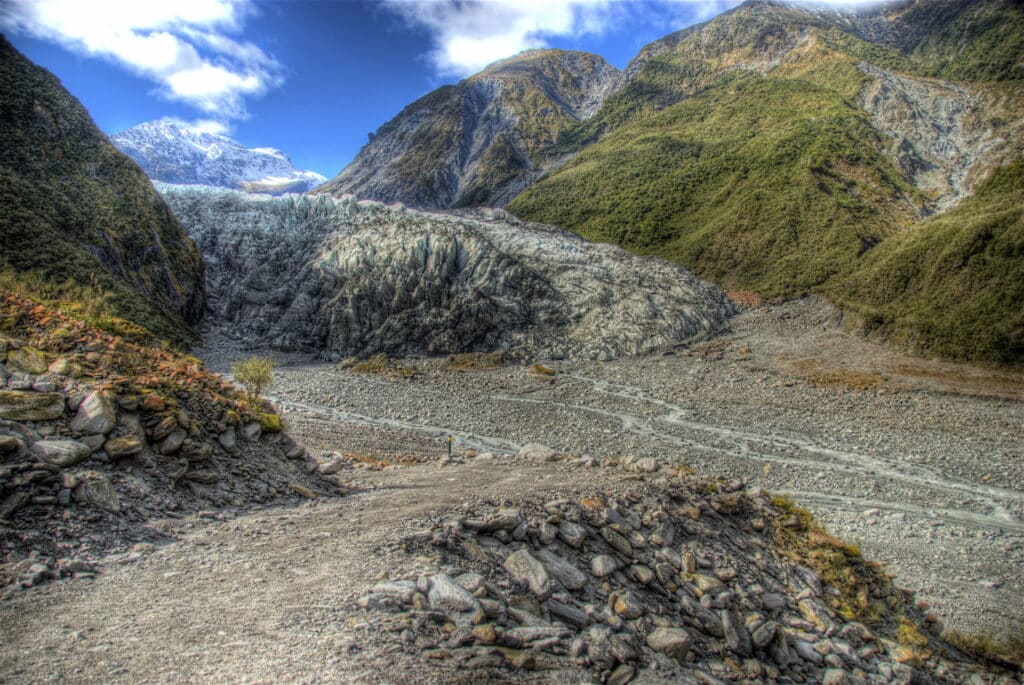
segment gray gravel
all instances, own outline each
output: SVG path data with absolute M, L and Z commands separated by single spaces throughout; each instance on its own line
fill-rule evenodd
M 867 556 L 886 562 L 903 586 L 917 589 L 947 624 L 965 630 L 1020 630 L 1024 607 L 1024 408 L 1021 375 L 909 358 L 844 332 L 840 318 L 828 305 L 810 300 L 745 313 L 732 321 L 732 329 L 717 341 L 663 356 L 600 362 L 543 361 L 557 373 L 549 378 L 518 364 L 485 371 L 455 371 L 438 358 L 401 361 L 418 372 L 412 380 L 354 373 L 294 356 L 285 359 L 271 393 L 284 409 L 288 423 L 315 454 L 343 450 L 392 459 L 407 455 L 443 455 L 447 435 L 453 435 L 455 449 L 511 454 L 527 442 L 540 442 L 564 453 L 602 458 L 627 455 L 685 464 L 702 474 L 739 477 L 790 497 L 813 512 L 834 533 L 861 546 Z M 815 371 L 853 370 L 878 381 L 865 390 L 814 379 Z M 215 368 L 242 354 L 214 345 L 202 354 Z

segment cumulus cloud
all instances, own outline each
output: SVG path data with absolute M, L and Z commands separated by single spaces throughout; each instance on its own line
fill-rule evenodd
M 603 31 L 606 25 L 606 15 L 613 5 L 609 0 L 440 0 L 432 2 L 421 2 L 413 0 L 385 0 L 384 5 L 414 27 L 425 29 L 431 34 L 435 47 L 429 56 L 439 74 L 449 76 L 464 76 L 479 70 L 491 62 L 531 48 L 545 47 L 551 37 L 579 35 Z
M 7 0 L 0 12 L 0 25 L 6 30 L 23 32 L 45 40 L 53 41 L 76 53 L 110 60 L 157 84 L 157 92 L 165 98 L 185 103 L 222 121 L 246 117 L 245 98 L 261 94 L 281 83 L 281 65 L 257 46 L 231 37 L 240 31 L 245 17 L 253 11 L 251 0 L 176 0 L 169 2 L 142 0 L 105 0 L 99 3 L 76 0 Z
M 604 34 L 625 22 L 643 23 L 667 32 L 682 28 L 691 23 L 708 19 L 739 4 L 740 0 L 548 0 L 383 0 L 383 5 L 415 28 L 428 31 L 435 46 L 428 56 L 439 76 L 468 76 L 497 60 L 531 48 L 547 47 L 554 38 Z M 882 0 L 805 0 L 801 4 L 822 5 L 834 8 L 879 4 Z
M 203 133 L 228 136 L 231 132 L 230 126 L 221 121 L 210 119 L 200 119 L 188 121 L 173 117 L 163 117 L 161 121 L 172 123 L 192 133 Z

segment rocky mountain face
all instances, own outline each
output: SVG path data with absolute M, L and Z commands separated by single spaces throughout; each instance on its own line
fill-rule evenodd
M 189 325 L 196 322 L 203 308 L 202 265 L 198 251 L 138 166 L 119 151 L 99 131 L 82 105 L 47 71 L 32 64 L 0 36 L 0 158 L 0 267 L 8 284 L 38 296 L 63 298 L 95 311 L 128 319 L 170 340 L 184 342 L 190 338 Z
M 324 195 L 271 199 L 230 192 L 204 192 L 181 187 L 161 187 L 166 198 L 202 250 L 208 265 L 207 284 L 211 314 L 249 346 L 322 352 L 336 358 L 385 352 L 391 354 L 435 354 L 515 348 L 532 355 L 607 359 L 669 347 L 713 331 L 732 310 L 722 291 L 659 259 L 635 257 L 618 248 L 590 244 L 576 236 L 551 227 L 521 222 L 498 209 L 442 215 Z
M 285 153 L 273 148 L 248 148 L 226 136 L 192 131 L 172 121 L 162 120 L 142 123 L 112 136 L 111 142 L 138 163 L 151 179 L 167 183 L 206 185 L 272 195 L 305 192 L 323 183 L 327 179 L 315 172 L 296 169 Z
M 336 196 L 350 193 L 364 199 L 401 202 L 419 208 L 444 208 L 475 205 L 502 206 L 558 160 L 538 154 L 553 143 L 568 125 L 591 116 L 618 82 L 619 72 L 596 55 L 558 50 L 534 50 L 499 62 L 455 86 L 443 86 L 405 108 L 400 114 L 379 129 L 350 165 L 320 189 Z

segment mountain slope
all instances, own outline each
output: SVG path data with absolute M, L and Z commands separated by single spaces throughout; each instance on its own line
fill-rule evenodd
M 274 195 L 290 192 L 306 192 L 327 180 L 317 172 L 297 170 L 284 153 L 272 148 L 248 148 L 226 136 L 195 132 L 171 121 L 162 120 L 142 123 L 111 137 L 111 142 L 138 163 L 151 179 L 167 183 L 207 185 Z
M 198 251 L 137 165 L 111 145 L 79 102 L 67 92 L 52 74 L 26 60 L 0 35 L 0 163 L 0 270 L 12 284 L 37 296 L 68 298 L 100 312 L 128 319 L 171 341 L 184 342 L 193 336 L 188 325 L 198 320 L 203 304 L 202 265 Z
M 1024 360 L 1024 169 L 1024 160 L 999 169 L 975 193 L 950 212 L 936 216 L 893 236 L 863 257 L 853 268 L 826 285 L 826 291 L 839 303 L 861 314 L 870 327 L 902 339 L 926 352 L 952 357 L 1008 362 Z
M 1018 81 L 1000 80 L 1010 67 L 985 70 L 977 59 L 976 46 L 995 45 L 1024 13 L 1011 2 L 970 3 L 928 0 L 900 9 L 865 15 L 805 11 L 772 3 L 748 3 L 705 24 L 649 45 L 626 71 L 626 84 L 589 120 L 566 129 L 550 154 L 577 154 L 515 198 L 508 209 L 524 218 L 556 224 L 591 238 L 670 258 L 728 287 L 756 290 L 768 296 L 796 296 L 815 291 L 829 292 L 868 255 L 881 262 L 898 241 L 888 242 L 929 214 L 954 208 L 987 178 L 1024 155 L 1024 103 Z M 979 333 L 980 320 L 962 312 L 978 344 L 950 340 L 950 327 L 932 326 L 920 332 L 915 346 L 965 358 L 1012 360 L 1021 354 L 1007 355 Z M 996 80 L 950 82 L 937 75 L 965 73 Z M 924 318 L 941 317 L 937 300 L 924 299 Z M 932 54 L 948 43 L 950 59 L 939 64 Z M 964 27 L 957 33 L 935 17 L 950 17 Z M 1024 268 L 1011 260 L 1004 266 L 1024 279 Z M 1021 200 L 1004 193 L 1006 210 L 1020 205 Z M 1007 299 L 989 301 L 1007 316 Z M 890 316 L 910 314 L 899 307 L 887 307 Z M 924 262 L 916 276 L 923 279 L 932 266 Z M 921 260 L 935 258 L 932 251 L 920 250 Z M 888 321 L 885 330 L 900 330 L 899 322 Z M 836 297 L 852 307 L 855 297 Z
M 597 55 L 556 50 L 534 50 L 497 63 L 457 85 L 441 87 L 413 103 L 377 131 L 351 164 L 318 190 L 337 196 L 348 193 L 367 199 L 402 202 L 414 207 L 437 208 L 471 205 L 502 206 L 553 162 L 539 159 L 538 152 L 551 145 L 567 126 L 592 113 L 617 81 L 618 72 Z
M 886 161 L 866 117 L 852 109 L 835 93 L 805 81 L 775 81 L 752 75 L 741 77 L 610 135 L 515 200 L 509 208 L 518 215 L 570 228 L 589 238 L 676 260 L 729 287 L 751 289 L 772 297 L 807 291 L 823 281 L 900 225 L 909 225 L 914 217 L 914 191 Z

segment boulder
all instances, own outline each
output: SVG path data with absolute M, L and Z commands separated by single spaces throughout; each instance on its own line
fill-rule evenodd
M 547 549 L 538 551 L 537 556 L 550 576 L 563 585 L 566 589 L 575 590 L 582 588 L 587 583 L 587 576 L 568 560 Z
M 110 458 L 115 460 L 129 457 L 142 451 L 143 447 L 142 441 L 135 435 L 127 435 L 125 436 L 108 439 L 104 444 L 104 448 Z
M 607 555 L 596 555 L 592 560 L 592 574 L 599 578 L 607 576 L 617 570 L 619 565 L 615 559 Z
M 431 608 L 436 610 L 462 612 L 477 611 L 480 607 L 479 602 L 467 591 L 445 573 L 434 574 L 430 579 L 427 597 Z
M 48 364 L 45 355 L 40 351 L 30 347 L 25 347 L 8 352 L 6 364 L 9 371 L 25 373 L 35 375 L 40 375 L 48 372 Z
M 11 435 L 0 434 L 0 454 L 3 454 L 17 451 L 20 447 L 20 443 L 18 439 Z
M 581 525 L 568 521 L 564 521 L 559 524 L 558 531 L 558 537 L 565 543 L 574 548 L 580 548 L 587 536 L 587 531 Z
M 517 455 L 518 457 L 537 461 L 553 461 L 558 454 L 551 448 L 539 443 L 527 443 L 521 447 Z
M 528 586 L 531 592 L 542 599 L 548 596 L 552 590 L 550 577 L 544 565 L 539 562 L 527 549 L 521 549 L 508 556 L 502 565 L 515 581 Z
M 180 428 L 173 431 L 163 439 L 159 447 L 160 453 L 165 455 L 172 454 L 178 451 L 187 437 L 187 432 Z
M 28 391 L 5 390 L 0 392 L 0 418 L 18 421 L 40 421 L 57 419 L 63 415 L 65 406 L 64 396 L 60 393 L 44 393 Z
M 95 391 L 88 394 L 78 408 L 76 415 L 72 420 L 70 426 L 72 431 L 81 434 L 108 434 L 116 425 L 116 412 L 112 403 L 106 393 L 99 391 Z
M 218 439 L 219 444 L 226 450 L 230 452 L 235 450 L 237 443 L 237 438 L 234 426 L 230 426 L 223 432 L 219 434 Z
M 685 629 L 665 627 L 658 627 L 647 636 L 647 644 L 651 649 L 664 654 L 681 662 L 685 660 L 692 644 L 691 636 Z
M 48 438 L 34 443 L 30 449 L 31 453 L 44 462 L 63 468 L 73 465 L 87 458 L 93 451 L 86 443 L 69 439 L 56 439 Z
M 259 440 L 263 432 L 263 428 L 259 422 L 252 422 L 244 425 L 242 429 L 243 435 L 250 440 Z
M 75 489 L 75 495 L 78 501 L 84 505 L 91 506 L 116 513 L 120 511 L 119 497 L 110 478 L 103 474 L 91 471 L 79 474 L 81 481 Z

